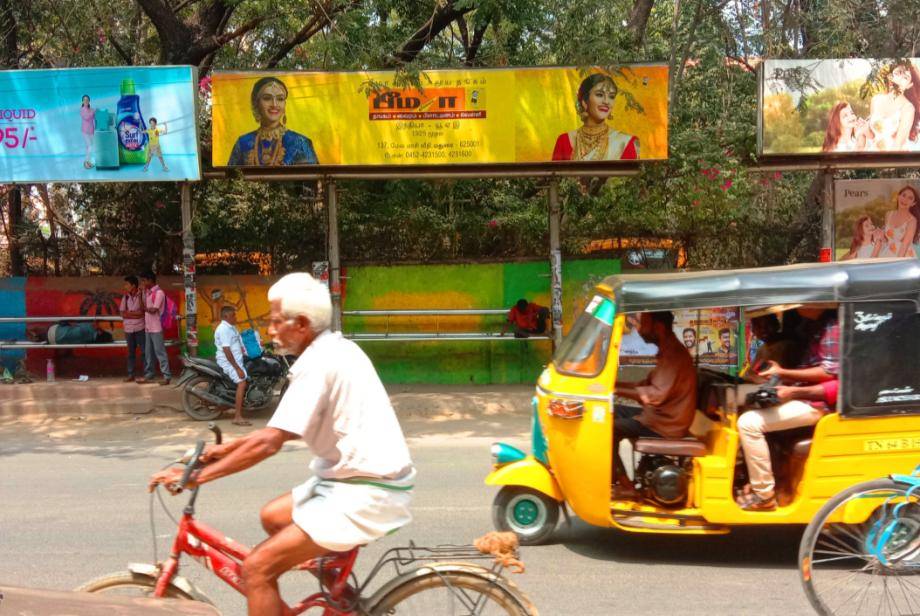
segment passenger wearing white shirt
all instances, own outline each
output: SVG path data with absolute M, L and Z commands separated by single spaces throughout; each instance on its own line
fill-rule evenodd
M 240 334 L 236 327 L 236 309 L 231 306 L 223 306 L 220 312 L 222 320 L 214 332 L 214 341 L 216 349 L 216 362 L 222 370 L 236 386 L 233 424 L 241 426 L 250 426 L 251 422 L 243 419 L 242 411 L 248 376 L 243 365 L 244 350 Z
M 411 520 L 409 505 L 415 472 L 403 434 L 387 394 L 371 362 L 356 344 L 329 330 L 332 308 L 328 289 L 306 273 L 287 274 L 270 288 L 268 296 L 271 308 L 269 333 L 278 352 L 299 356 L 290 371 L 290 384 L 267 427 L 229 443 L 207 447 L 202 458 L 207 464 L 186 483 L 189 488 L 246 469 L 277 453 L 285 441 L 302 438 L 315 456 L 310 466 L 315 476 L 264 506 L 259 516 L 269 537 L 256 547 L 245 560 L 242 567 L 249 616 L 273 616 L 283 614 L 277 578 L 298 564 L 334 551 L 345 551 L 371 542 L 402 527 Z M 151 476 L 150 489 L 160 482 L 169 488 L 181 481 L 182 468 L 164 470 Z

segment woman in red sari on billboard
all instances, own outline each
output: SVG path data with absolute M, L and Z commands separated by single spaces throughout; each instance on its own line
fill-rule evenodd
M 920 132 L 920 74 L 908 59 L 891 65 L 882 71 L 886 91 L 875 95 L 871 98 L 869 124 L 875 136 L 875 146 L 878 151 L 904 151 L 917 149 Z
M 611 76 L 601 73 L 595 73 L 583 80 L 579 87 L 577 95 L 577 108 L 583 124 L 580 128 L 561 134 L 557 139 L 551 160 L 571 161 L 634 160 L 639 158 L 639 141 L 637 137 L 614 130 L 607 124 L 618 90 Z

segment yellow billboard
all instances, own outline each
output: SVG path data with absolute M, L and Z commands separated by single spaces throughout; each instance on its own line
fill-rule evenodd
M 419 87 L 395 87 L 393 72 L 283 72 L 279 73 L 217 72 L 212 78 L 213 166 L 360 165 L 435 165 L 509 163 L 528 164 L 561 161 L 589 161 L 650 160 L 667 158 L 667 114 L 668 68 L 663 65 L 633 65 L 615 69 L 539 68 L 427 71 L 421 75 Z

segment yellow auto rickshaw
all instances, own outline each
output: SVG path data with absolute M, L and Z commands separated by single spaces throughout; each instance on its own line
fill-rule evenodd
M 727 533 L 733 525 L 768 524 L 807 524 L 828 499 L 857 482 L 897 473 L 909 474 L 920 457 L 920 261 L 913 259 L 879 259 L 740 270 L 610 276 L 601 283 L 538 381 L 534 403 L 531 455 L 501 442 L 492 446 L 494 469 L 484 482 L 501 488 L 493 501 L 493 522 L 498 529 L 515 531 L 523 544 L 540 543 L 551 535 L 566 505 L 587 523 L 641 533 L 710 534 Z M 768 434 L 784 459 L 775 461 L 777 488 L 788 495 L 774 511 L 745 511 L 736 503 L 737 475 L 745 469 L 736 424 L 750 397 L 761 385 L 746 383 L 732 374 L 699 368 L 699 407 L 688 437 L 681 439 L 641 438 L 632 443 L 632 478 L 639 495 L 628 500 L 612 499 L 613 410 L 622 351 L 628 316 L 647 311 L 707 310 L 734 306 L 739 315 L 735 338 L 738 356 L 744 357 L 744 312 L 767 306 L 819 306 L 836 308 L 840 327 L 840 366 L 837 411 L 824 415 L 812 429 Z M 871 506 L 860 514 L 871 515 Z

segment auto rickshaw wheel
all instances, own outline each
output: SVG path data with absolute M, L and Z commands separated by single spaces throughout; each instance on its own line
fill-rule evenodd
M 494 527 L 499 530 L 514 532 L 522 545 L 536 545 L 545 541 L 554 531 L 559 519 L 559 502 L 535 490 L 518 486 L 504 486 L 494 498 L 492 510 Z

